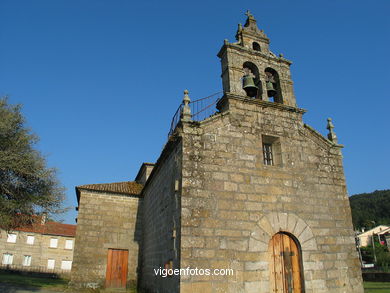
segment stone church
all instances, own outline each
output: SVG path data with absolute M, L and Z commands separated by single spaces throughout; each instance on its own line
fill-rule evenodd
M 203 293 L 214 292 L 314 292 L 363 292 L 361 272 L 355 245 L 351 216 L 342 162 L 342 146 L 338 143 L 330 118 L 327 127 L 330 133 L 325 137 L 302 121 L 305 110 L 297 106 L 290 71 L 291 61 L 272 53 L 269 48 L 269 38 L 258 28 L 255 18 L 248 11 L 245 25 L 238 25 L 235 44 L 225 40 L 218 54 L 222 67 L 223 96 L 216 105 L 217 112 L 202 120 L 195 120 L 191 111 L 191 102 L 186 90 L 177 121 L 160 156 L 155 164 L 143 163 L 134 181 L 105 184 L 90 184 L 76 187 L 79 210 L 71 283 L 75 286 L 98 287 L 123 287 L 135 281 L 142 292 L 199 292 Z M 234 274 L 219 274 L 214 269 L 230 269 Z M 170 274 L 161 275 L 163 268 Z

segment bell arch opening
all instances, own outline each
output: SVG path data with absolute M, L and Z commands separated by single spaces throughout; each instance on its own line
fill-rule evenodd
M 254 42 L 252 44 L 252 49 L 256 51 L 261 51 L 261 48 L 259 44 L 260 43 Z
M 273 98 L 273 102 L 279 103 L 283 103 L 283 99 L 281 89 L 279 77 L 279 75 L 275 69 L 269 67 L 265 69 L 266 82 L 266 86 L 267 94 L 269 98 Z
M 270 284 L 271 292 L 286 293 L 301 293 L 305 292 L 304 288 L 303 271 L 302 252 L 300 244 L 297 238 L 289 233 L 283 232 L 279 232 L 273 235 L 269 243 L 270 267 Z
M 244 62 L 243 67 L 244 75 L 242 78 L 242 86 L 248 97 L 256 98 L 260 98 L 262 93 L 262 89 L 259 71 L 256 65 L 251 62 L 247 61 L 248 62 Z

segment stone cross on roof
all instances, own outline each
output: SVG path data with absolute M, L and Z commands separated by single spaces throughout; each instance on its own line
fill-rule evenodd
M 332 120 L 333 119 L 329 118 L 326 120 L 328 121 L 327 126 L 328 131 L 329 129 L 328 138 L 329 140 L 337 144 L 338 143 L 336 134 L 335 133 L 333 130 L 334 128 L 334 124 L 333 126 Z

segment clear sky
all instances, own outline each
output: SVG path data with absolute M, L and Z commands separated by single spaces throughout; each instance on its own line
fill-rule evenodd
M 166 141 L 172 116 L 182 99 L 184 89 L 188 88 L 192 99 L 205 97 L 222 89 L 220 63 L 216 56 L 225 38 L 233 42 L 238 23 L 245 23 L 245 10 L 250 10 L 271 40 L 271 50 L 276 54 L 283 53 L 286 58 L 293 61 L 292 73 L 298 106 L 309 110 L 304 116 L 304 121 L 325 135 L 326 118 L 332 116 L 339 142 L 345 145 L 343 152 L 348 191 L 352 194 L 390 188 L 390 60 L 390 0 L 366 1 L 356 0 L 286 1 L 202 1 L 60 0 L 0 0 L 0 95 L 10 95 L 10 103 L 21 103 L 29 125 L 41 138 L 38 148 L 47 156 L 48 164 L 59 169 L 59 178 L 67 189 L 65 206 L 72 207 L 71 211 L 55 219 L 74 224 L 76 200 L 74 187 L 78 185 L 133 180 L 142 162 L 155 162 Z

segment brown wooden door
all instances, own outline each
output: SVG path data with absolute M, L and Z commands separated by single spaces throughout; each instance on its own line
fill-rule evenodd
M 108 288 L 125 288 L 127 279 L 128 261 L 128 250 L 110 249 L 108 251 L 107 267 L 106 276 L 106 282 L 105 286 Z
M 287 234 L 281 233 L 277 233 L 271 239 L 269 247 L 271 257 L 270 266 L 270 282 L 271 292 L 284 293 L 299 293 L 304 292 L 303 288 L 302 267 L 300 250 L 295 240 Z

